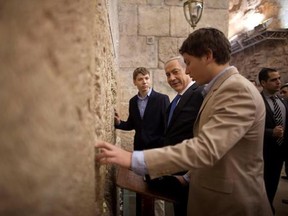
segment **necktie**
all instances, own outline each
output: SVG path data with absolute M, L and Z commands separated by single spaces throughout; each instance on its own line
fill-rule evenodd
M 168 120 L 168 126 L 170 123 L 170 121 L 173 115 L 173 113 L 176 107 L 177 103 L 181 96 L 182 95 L 177 94 L 175 98 L 173 99 L 170 110 Z
M 283 126 L 283 122 L 282 115 L 280 108 L 274 96 L 271 96 L 271 99 L 273 103 L 274 109 L 274 115 L 275 121 L 277 126 Z M 283 141 L 283 136 L 282 138 L 278 138 L 277 140 L 277 144 L 280 145 L 281 145 Z

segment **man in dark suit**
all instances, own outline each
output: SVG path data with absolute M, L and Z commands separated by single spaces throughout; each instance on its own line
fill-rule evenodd
M 129 131 L 130 130 L 135 130 L 134 141 L 134 150 L 141 150 L 155 148 L 160 147 L 163 141 L 163 137 L 165 128 L 165 116 L 166 110 L 170 103 L 169 98 L 167 95 L 156 92 L 151 87 L 150 73 L 147 69 L 143 67 L 139 67 L 134 70 L 133 75 L 133 82 L 138 90 L 138 94 L 131 98 L 129 102 L 129 115 L 127 121 L 122 121 L 119 116 L 117 112 L 115 112 L 115 128 Z M 141 210 L 141 202 L 150 202 L 149 200 L 139 194 L 136 194 L 136 215 L 142 215 Z M 162 215 L 164 211 L 164 202 L 156 200 L 155 205 L 155 211 L 156 215 Z
M 193 127 L 199 110 L 203 100 L 203 94 L 202 96 L 203 87 L 199 86 L 191 79 L 189 75 L 185 73 L 186 69 L 186 64 L 185 64 L 182 56 L 178 56 L 170 59 L 165 63 L 164 67 L 167 80 L 168 84 L 175 90 L 180 97 L 176 103 L 176 106 L 173 112 L 171 109 L 173 102 L 170 105 L 167 110 L 166 117 L 166 123 L 164 141 L 164 146 L 170 145 L 174 145 L 183 141 L 183 140 L 193 138 Z M 186 189 L 184 185 L 178 191 L 182 191 L 182 198 L 178 203 L 174 204 L 174 215 L 177 216 L 187 215 L 188 187 L 186 183 Z M 184 179 L 181 175 L 186 172 L 177 173 L 176 178 L 181 181 L 175 183 L 181 184 L 181 182 L 185 183 Z M 177 101 L 177 95 L 176 98 Z
M 281 86 L 280 90 L 280 94 L 283 98 L 285 100 L 288 102 L 288 83 L 285 83 L 285 84 Z M 285 162 L 285 175 L 280 177 L 283 179 L 288 180 L 288 152 L 287 155 Z M 282 199 L 282 203 L 287 204 L 288 204 L 288 199 Z
M 170 145 L 174 145 L 181 142 L 186 139 L 193 138 L 193 126 L 197 116 L 199 110 L 203 100 L 203 94 L 202 96 L 203 87 L 199 87 L 190 77 L 189 75 L 185 74 L 186 66 L 184 62 L 183 57 L 180 56 L 170 59 L 166 62 L 164 67 L 167 79 L 168 84 L 181 96 L 173 113 L 169 122 L 169 118 L 171 107 L 172 102 L 167 110 L 166 117 L 166 123 L 164 141 L 164 146 Z
M 285 83 L 285 84 L 281 86 L 280 90 L 280 94 L 284 100 L 286 100 L 287 103 L 288 101 L 288 83 Z M 282 176 L 282 179 L 288 180 L 288 154 L 287 157 L 285 161 L 285 174 L 286 175 Z M 288 199 L 287 202 L 285 203 L 288 203 Z
M 273 212 L 275 215 L 275 210 L 273 206 L 273 202 L 277 189 L 279 182 L 280 176 L 284 161 L 287 156 L 288 138 L 287 122 L 288 108 L 287 102 L 277 95 L 280 89 L 281 84 L 280 75 L 278 71 L 274 69 L 270 68 L 263 68 L 259 73 L 259 81 L 264 90 L 261 93 L 265 103 L 266 111 L 266 116 L 264 138 L 263 152 L 264 160 L 264 178 L 267 195 Z

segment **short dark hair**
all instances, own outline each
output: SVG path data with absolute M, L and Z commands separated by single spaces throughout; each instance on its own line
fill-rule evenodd
M 211 51 L 215 60 L 216 63 L 220 65 L 229 62 L 231 55 L 231 45 L 229 41 L 224 34 L 224 33 L 217 29 L 213 28 L 201 28 L 191 33 L 188 37 L 183 43 L 179 51 L 182 56 L 185 53 L 197 57 L 201 57 L 205 55 Z
M 258 78 L 261 85 L 261 81 L 267 81 L 269 77 L 269 75 L 267 75 L 271 72 L 277 72 L 277 70 L 273 68 L 267 68 L 265 67 L 261 69 L 258 75 Z
M 133 73 L 133 80 L 135 80 L 138 74 L 146 75 L 147 73 L 150 77 L 150 73 L 148 69 L 144 67 L 139 67 L 135 69 Z

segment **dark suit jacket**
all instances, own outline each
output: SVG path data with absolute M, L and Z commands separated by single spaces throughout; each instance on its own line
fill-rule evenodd
M 287 150 L 288 146 L 288 106 L 287 101 L 286 101 L 281 98 L 280 98 L 284 105 L 285 105 L 286 111 L 286 122 L 284 134 L 284 139 L 283 146 L 282 144 L 280 148 L 276 142 L 277 139 L 272 135 L 273 133 L 273 128 L 277 127 L 276 126 L 276 123 L 274 118 L 274 114 L 269 105 L 262 91 L 261 93 L 265 104 L 266 110 L 265 130 L 264 135 L 264 145 L 263 143 L 264 149 L 264 159 L 268 157 L 271 157 L 271 154 L 276 153 L 275 157 L 280 158 L 278 157 L 282 157 L 284 160 L 286 156 L 287 158 L 288 152 Z
M 153 148 L 160 147 L 162 142 L 165 128 L 165 116 L 166 110 L 169 105 L 170 101 L 168 96 L 157 92 L 152 89 L 152 91 L 148 99 L 148 102 L 144 114 L 143 118 L 142 120 L 140 114 L 137 103 L 138 96 L 136 95 L 130 99 L 129 104 L 129 115 L 127 121 L 121 121 L 120 125 L 114 126 L 118 129 L 127 130 L 135 130 L 134 143 L 134 150 L 138 150 L 149 149 Z
M 180 100 L 175 109 L 169 125 L 167 125 L 169 113 L 171 107 L 171 103 L 168 108 L 166 114 L 166 124 L 165 122 L 166 127 L 164 140 L 163 145 L 165 146 L 170 145 L 174 145 L 181 142 L 186 139 L 193 138 L 193 126 L 197 116 L 199 110 L 203 100 L 203 94 L 202 96 L 203 86 L 198 86 L 195 82 L 193 85 L 188 88 L 186 92 L 182 95 Z
M 273 212 L 275 212 L 273 205 L 273 201 L 276 193 L 279 182 L 279 180 L 284 161 L 288 154 L 287 149 L 287 144 L 288 138 L 287 140 L 288 131 L 287 127 L 288 123 L 287 116 L 286 118 L 286 122 L 284 134 L 284 140 L 282 145 L 280 147 L 277 143 L 277 138 L 273 137 L 273 128 L 275 128 L 276 124 L 273 111 L 271 109 L 269 104 L 264 96 L 263 92 L 261 92 L 264 102 L 266 110 L 265 124 L 265 128 L 263 144 L 263 148 L 264 170 L 264 179 L 266 190 L 267 196 L 269 200 Z M 285 106 L 286 112 L 286 117 L 288 114 L 288 107 L 286 101 L 281 100 Z

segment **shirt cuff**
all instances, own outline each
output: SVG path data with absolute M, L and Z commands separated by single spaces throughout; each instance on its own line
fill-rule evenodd
M 184 180 L 188 183 L 190 182 L 190 176 L 188 171 L 187 173 L 183 175 Z
M 146 174 L 148 174 L 147 168 L 144 160 L 144 155 L 143 151 L 133 151 L 132 156 L 132 162 L 131 167 L 132 171 L 139 175 L 144 176 Z

